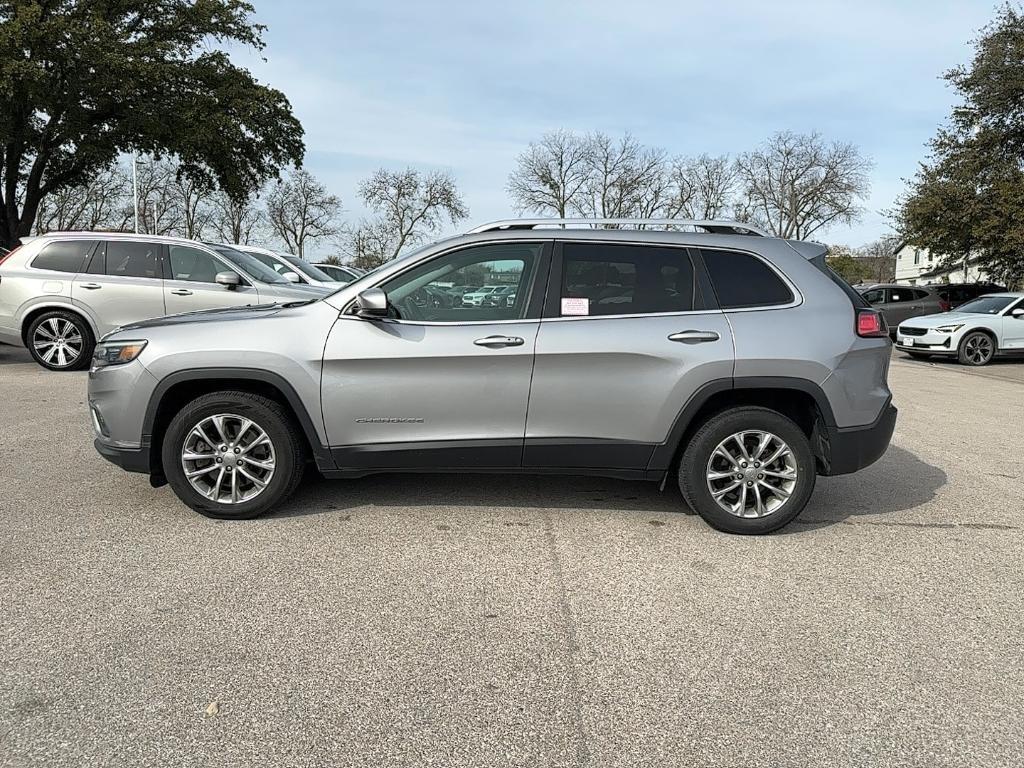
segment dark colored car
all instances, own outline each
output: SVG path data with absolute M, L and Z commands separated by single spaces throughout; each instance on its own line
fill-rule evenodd
M 986 294 L 1007 292 L 1005 287 L 990 283 L 970 283 L 954 284 L 929 286 L 939 297 L 942 311 L 948 311 L 976 298 Z

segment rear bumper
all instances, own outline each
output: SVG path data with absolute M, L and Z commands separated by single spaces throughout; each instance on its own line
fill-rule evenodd
M 876 421 L 870 425 L 850 428 L 842 428 L 825 426 L 820 432 L 819 437 L 818 454 L 821 461 L 823 475 L 839 475 L 852 473 L 871 465 L 881 457 L 888 448 L 895 426 L 898 410 L 889 402 Z
M 143 445 L 137 448 L 127 448 L 114 446 L 103 443 L 100 439 L 96 439 L 93 446 L 101 456 L 126 471 L 150 474 L 150 445 Z

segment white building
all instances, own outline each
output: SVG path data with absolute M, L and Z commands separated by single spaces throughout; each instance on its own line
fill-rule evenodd
M 893 252 L 896 258 L 895 273 L 895 282 L 913 285 L 922 285 L 948 283 L 968 283 L 987 282 L 989 278 L 985 271 L 979 268 L 975 259 L 965 259 L 964 264 L 949 268 L 939 268 L 939 260 L 925 249 L 912 246 L 902 241 Z

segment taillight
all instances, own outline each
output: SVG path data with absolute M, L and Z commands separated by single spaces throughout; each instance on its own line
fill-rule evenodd
M 0 254 L 0 265 L 2 265 L 4 261 L 14 254 L 21 246 L 19 245 L 5 254 Z
M 888 329 L 884 319 L 878 311 L 865 309 L 859 309 L 857 315 L 856 331 L 858 336 L 867 338 L 888 336 Z
M 951 305 L 949 301 L 940 299 L 939 304 L 941 312 L 946 312 L 950 311 Z

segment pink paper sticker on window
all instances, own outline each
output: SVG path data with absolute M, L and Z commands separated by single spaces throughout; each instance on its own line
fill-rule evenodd
M 589 315 L 589 299 L 585 298 L 566 298 L 564 296 L 561 300 L 561 316 L 584 316 Z

